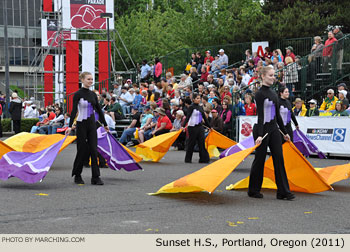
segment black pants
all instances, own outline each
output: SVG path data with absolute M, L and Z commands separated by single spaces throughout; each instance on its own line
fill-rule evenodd
M 16 134 L 20 133 L 20 130 L 21 120 L 13 120 L 13 129 L 15 133 Z
M 157 136 L 163 134 L 168 133 L 171 131 L 168 129 L 163 129 L 159 130 L 153 135 Z
M 187 149 L 186 151 L 185 162 L 191 162 L 195 144 L 197 143 L 199 148 L 199 162 L 204 163 L 208 163 L 210 159 L 209 160 L 209 155 L 205 147 L 205 144 L 204 129 L 202 125 L 197 125 L 193 127 L 189 126 L 188 129 L 189 136 Z
M 95 178 L 100 176 L 100 172 L 99 168 L 97 164 L 97 132 L 95 123 L 91 123 L 91 122 L 87 120 L 82 122 L 77 122 L 76 134 L 77 138 L 77 152 L 73 167 L 72 176 L 77 175 L 81 175 L 83 167 L 84 160 L 88 158 L 85 156 L 90 155 L 91 157 L 91 163 L 92 177 Z
M 291 141 L 292 143 L 293 141 L 293 131 L 290 123 L 285 126 L 288 136 L 289 134 Z M 282 134 L 281 133 L 282 140 L 282 144 L 286 142 L 285 141 Z
M 262 183 L 263 181 L 264 167 L 267 151 L 267 147 L 269 147 L 272 155 L 275 175 L 275 179 L 277 187 L 277 193 L 284 195 L 290 192 L 289 185 L 285 169 L 282 148 L 282 140 L 281 135 L 278 129 L 268 134 L 266 138 L 262 142 L 260 146 L 256 149 L 255 158 L 252 165 L 250 174 L 249 189 L 249 193 L 259 193 L 261 189 Z
M 97 155 L 98 165 L 100 168 L 106 166 L 106 161 L 98 151 L 97 150 Z M 90 157 L 90 151 L 88 147 L 88 145 L 86 149 L 87 153 L 85 155 L 84 153 L 84 158 L 83 165 L 85 166 L 89 166 L 90 164 L 89 165 Z

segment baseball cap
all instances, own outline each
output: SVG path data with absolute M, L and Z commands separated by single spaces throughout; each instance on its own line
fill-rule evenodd
M 217 113 L 217 110 L 213 109 L 212 108 L 211 113 Z
M 224 49 L 220 49 L 219 52 L 224 52 Z
M 308 103 L 317 104 L 317 101 L 315 99 L 311 99 Z

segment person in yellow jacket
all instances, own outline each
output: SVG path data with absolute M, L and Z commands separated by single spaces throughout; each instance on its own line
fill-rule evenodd
M 305 116 L 307 111 L 307 109 L 305 105 L 303 100 L 300 98 L 296 98 L 294 102 L 293 102 L 295 106 L 292 109 L 294 115 L 297 116 Z
M 334 95 L 334 91 L 333 89 L 329 89 L 327 92 L 327 97 L 323 102 L 319 110 L 328 111 L 335 110 L 336 103 L 338 100 L 339 99 L 335 96 Z

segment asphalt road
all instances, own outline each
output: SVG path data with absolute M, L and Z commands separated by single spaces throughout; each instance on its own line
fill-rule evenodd
M 41 183 L 27 184 L 16 178 L 0 182 L 0 233 L 60 233 L 64 234 L 85 233 L 143 234 L 154 233 L 166 234 L 185 233 L 219 234 L 228 233 L 236 234 L 253 233 L 350 233 L 349 200 L 350 188 L 349 179 L 334 184 L 334 190 L 315 194 L 296 193 L 296 201 L 286 201 L 276 200 L 274 190 L 263 190 L 264 199 L 254 199 L 247 197 L 246 190 L 236 191 L 225 191 L 226 186 L 248 176 L 253 156 L 249 156 L 217 189 L 212 195 L 205 193 L 198 193 L 152 196 L 146 193 L 155 192 L 162 186 L 199 169 L 205 165 L 198 163 L 198 153 L 194 153 L 193 164 L 183 163 L 185 153 L 181 151 L 171 151 L 158 163 L 140 162 L 145 171 L 127 172 L 101 168 L 101 178 L 105 181 L 105 186 L 94 186 L 90 184 L 91 171 L 84 167 L 83 176 L 86 184 L 82 186 L 74 185 L 71 170 L 77 148 L 74 143 L 59 154 L 47 176 Z M 346 164 L 347 160 L 322 160 L 310 158 L 310 162 L 316 167 L 323 167 L 339 164 Z

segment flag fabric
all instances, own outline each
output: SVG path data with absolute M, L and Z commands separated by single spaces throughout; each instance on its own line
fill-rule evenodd
M 237 144 L 232 146 L 228 148 L 220 154 L 220 158 L 223 158 L 238 152 L 246 149 L 249 148 L 253 147 L 256 144 L 252 135 L 241 142 L 237 143 Z
M 285 142 L 283 145 L 283 151 L 285 167 L 289 184 L 290 190 L 295 192 L 316 193 L 328 190 L 333 188 L 326 181 L 314 168 L 299 151 L 291 142 Z M 272 156 L 265 162 L 264 173 L 264 178 L 262 188 L 276 189 L 273 163 Z M 237 189 L 248 188 L 249 181 L 249 177 L 240 181 L 233 185 L 226 187 L 227 190 Z
M 219 157 L 220 154 L 217 148 L 226 149 L 232 146 L 237 144 L 236 142 L 218 132 L 213 129 L 211 129 L 208 135 L 205 140 L 205 144 L 210 158 L 213 157 Z
M 173 144 L 180 134 L 182 130 L 178 130 L 178 131 L 171 132 L 160 135 L 152 138 L 136 146 L 136 154 L 137 154 L 143 158 L 143 160 L 148 161 L 159 162 L 162 158 L 168 151 L 172 144 Z
M 317 153 L 317 154 L 321 160 L 322 159 L 326 158 L 325 154 L 321 152 L 313 142 L 306 137 L 304 133 L 300 130 L 297 129 L 293 131 L 293 142 L 300 152 L 307 157 L 311 155 L 311 153 Z
M 7 145 L 7 144 L 0 140 L 0 158 L 5 154 L 11 151 L 13 151 L 15 150 L 11 147 Z
M 142 170 L 141 166 L 137 163 L 119 142 L 115 139 L 113 135 L 107 132 L 103 127 L 99 127 L 97 130 L 98 143 L 97 148 L 98 152 L 102 155 L 102 157 L 106 159 L 108 166 L 113 170 L 121 170 L 122 168 L 129 172 L 137 170 Z
M 7 180 L 12 177 L 16 177 L 27 183 L 35 183 L 42 180 L 48 172 L 66 138 L 63 139 L 53 144 L 47 148 L 35 153 L 30 152 L 26 152 L 12 151 L 5 154 L 3 156 L 0 160 L 0 179 Z
M 43 150 L 56 143 L 64 139 L 65 140 L 61 147 L 60 152 L 64 149 L 76 139 L 76 136 L 69 136 L 65 137 L 65 135 L 59 134 L 55 134 L 47 135 L 24 132 L 20 133 L 15 135 L 9 138 L 4 141 L 5 143 L 16 151 L 23 152 L 37 152 Z
M 137 163 L 141 162 L 143 159 L 143 158 L 134 152 L 132 151 L 128 148 L 122 144 L 120 142 L 120 144 L 130 155 Z
M 229 176 L 236 167 L 250 154 L 254 151 L 257 146 L 255 146 L 221 159 L 220 159 L 213 163 L 197 171 L 179 179 L 166 185 L 161 188 L 155 193 L 149 195 L 156 195 L 164 193 L 180 193 L 197 192 L 206 191 L 210 193 L 214 192 L 217 187 L 222 183 L 225 178 Z
M 317 171 L 325 180 L 330 185 L 342 180 L 348 179 L 350 176 L 350 163 L 346 164 L 326 167 L 324 168 L 316 168 Z

